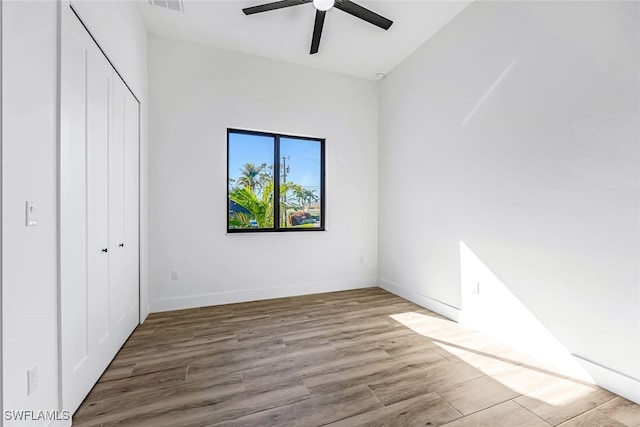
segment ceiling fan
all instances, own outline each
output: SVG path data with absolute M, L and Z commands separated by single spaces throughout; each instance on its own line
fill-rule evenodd
M 242 10 L 247 15 L 269 11 L 309 3 L 313 3 L 316 8 L 316 14 L 311 46 L 310 54 L 314 54 L 318 52 L 326 11 L 334 7 L 347 13 L 386 30 L 394 23 L 392 21 L 369 10 L 349 0 L 283 0 L 274 2 L 246 8 Z

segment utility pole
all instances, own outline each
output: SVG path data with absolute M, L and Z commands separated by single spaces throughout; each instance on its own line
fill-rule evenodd
M 281 163 L 282 181 L 283 184 L 287 184 L 286 183 L 287 174 L 290 172 L 289 165 L 287 165 L 287 161 L 290 161 L 290 156 L 284 157 L 284 155 L 281 159 Z M 286 213 L 287 205 L 287 196 L 285 191 L 282 196 L 284 207 L 283 217 L 284 219 L 284 228 L 287 228 L 287 211 Z M 286 189 L 286 185 L 285 188 Z

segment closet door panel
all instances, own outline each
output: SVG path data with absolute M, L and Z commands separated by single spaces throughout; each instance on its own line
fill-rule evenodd
M 87 157 L 86 142 L 87 120 L 87 84 L 89 36 L 79 22 L 69 21 L 62 35 L 61 103 L 60 190 L 60 267 L 61 287 L 60 314 L 61 336 L 61 361 L 63 400 L 68 407 L 77 407 L 84 397 L 83 390 L 76 386 L 79 378 L 84 378 L 90 370 L 89 352 L 88 267 L 87 192 Z
M 131 325 L 137 325 L 139 320 L 139 103 L 130 92 L 126 90 L 124 106 L 125 107 L 124 152 L 124 236 L 125 266 L 123 270 L 125 286 L 125 295 L 124 306 L 127 322 Z
M 87 97 L 87 145 L 88 229 L 89 233 L 88 260 L 89 297 L 90 353 L 98 368 L 105 363 L 107 353 L 112 346 L 109 341 L 111 332 L 110 307 L 109 234 L 109 152 L 110 122 L 112 115 L 113 70 L 97 48 L 89 51 Z
M 110 205 L 109 222 L 110 246 L 114 249 L 110 254 L 110 276 L 112 321 L 118 334 L 117 342 L 123 343 L 138 323 L 139 315 L 138 238 L 138 103 L 121 79 L 115 75 L 114 86 L 114 102 L 112 136 L 110 140 L 109 163 L 109 195 Z
M 125 103 L 124 92 L 128 90 L 117 75 L 114 80 L 112 133 L 109 145 L 109 243 L 111 250 L 110 254 L 111 322 L 117 326 L 124 320 L 125 314 L 124 306 L 125 296 L 124 270 L 125 264 L 124 229 L 124 174 L 125 112 Z
M 74 411 L 104 370 L 115 353 L 109 316 L 109 264 L 108 245 L 108 147 L 112 110 L 113 69 L 77 19 L 70 12 L 63 17 L 61 77 L 60 210 L 60 287 L 61 382 L 64 407 Z

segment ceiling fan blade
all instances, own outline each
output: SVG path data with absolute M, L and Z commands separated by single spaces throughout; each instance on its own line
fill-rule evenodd
M 318 52 L 322 31 L 326 13 L 326 11 L 317 10 L 316 13 L 314 28 L 311 47 L 310 54 L 314 54 Z
M 247 15 L 279 9 L 288 7 L 295 6 L 312 2 L 312 0 L 281 0 L 283 1 L 278 1 L 261 5 L 245 8 L 244 7 L 243 12 Z
M 335 7 L 347 13 L 366 21 L 387 31 L 394 22 L 365 8 L 349 0 L 335 0 Z

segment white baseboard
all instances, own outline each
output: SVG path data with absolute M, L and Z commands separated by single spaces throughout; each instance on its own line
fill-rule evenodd
M 187 296 L 172 298 L 153 300 L 150 301 L 150 312 L 159 312 L 199 307 L 269 299 L 338 291 L 358 289 L 377 286 L 377 278 L 363 278 L 358 279 L 309 283 L 275 288 L 255 289 Z
M 140 312 L 140 317 L 139 321 L 141 325 L 146 319 L 150 312 L 150 303 L 148 302 L 145 304 L 141 305 Z
M 415 291 L 403 287 L 386 279 L 378 278 L 378 286 L 407 300 L 419 305 L 456 322 L 459 322 L 460 309 L 434 299 Z
M 576 354 L 571 354 L 580 364 L 590 376 L 597 385 L 631 401 L 640 404 L 640 380 L 631 377 L 596 363 Z

